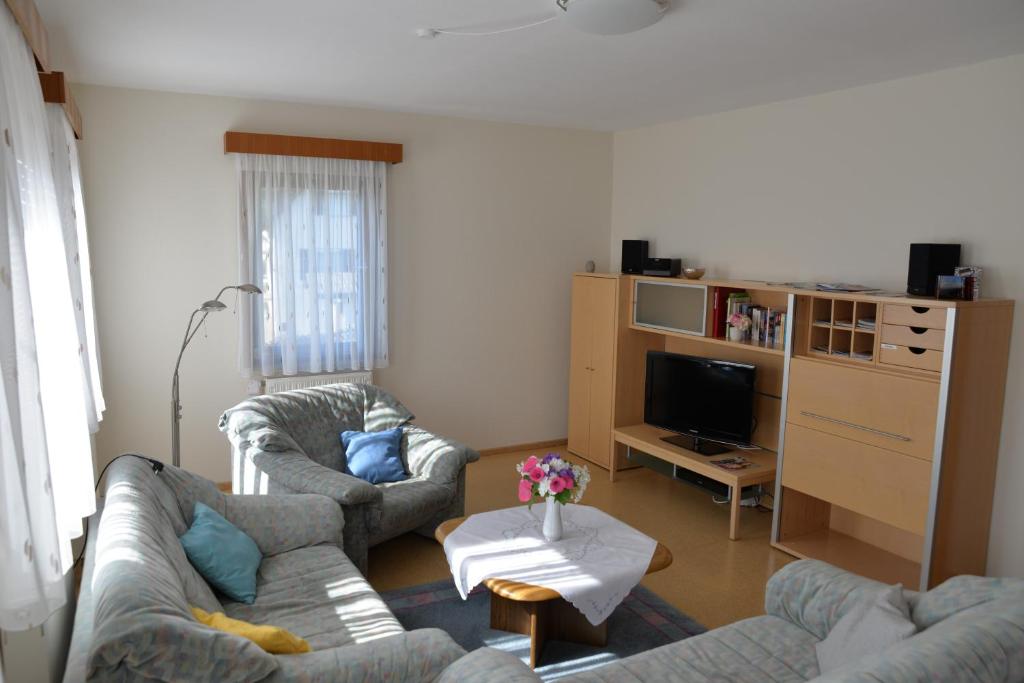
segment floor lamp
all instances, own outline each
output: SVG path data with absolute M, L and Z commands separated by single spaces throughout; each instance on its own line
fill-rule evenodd
M 171 406 L 171 438 L 172 464 L 176 467 L 180 466 L 180 430 L 181 408 L 179 397 L 179 370 L 183 353 L 210 313 L 218 312 L 226 309 L 226 305 L 219 300 L 225 291 L 232 289 L 249 294 L 262 294 L 262 289 L 252 284 L 243 284 L 223 287 L 215 298 L 205 302 L 191 314 L 173 372 Z M 197 323 L 196 318 L 197 314 L 202 314 Z

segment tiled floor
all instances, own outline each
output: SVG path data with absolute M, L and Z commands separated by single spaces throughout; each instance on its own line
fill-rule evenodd
M 728 541 L 728 507 L 712 503 L 709 494 L 645 468 L 622 471 L 614 484 L 608 481 L 607 471 L 591 465 L 592 481 L 582 502 L 602 509 L 664 543 L 675 555 L 671 567 L 646 577 L 642 584 L 710 629 L 763 612 L 763 596 L 766 579 L 793 558 L 769 547 L 770 511 L 743 508 L 740 541 Z M 379 592 L 442 579 L 450 576 L 443 551 L 435 541 L 414 535 L 406 535 L 370 550 L 370 581 Z M 519 505 L 516 495 L 516 474 L 513 466 L 530 452 L 486 456 L 469 467 L 467 475 L 467 513 Z M 563 455 L 572 461 L 580 461 L 563 450 Z

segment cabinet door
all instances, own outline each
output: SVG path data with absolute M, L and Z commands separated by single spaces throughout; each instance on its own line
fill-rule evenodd
M 589 452 L 590 425 L 591 325 L 589 317 L 590 303 L 590 284 L 595 278 L 575 276 L 572 282 L 570 363 L 568 425 L 568 449 L 572 452 L 585 457 Z
M 611 441 L 611 431 L 613 427 L 614 355 L 616 328 L 617 281 L 609 279 L 595 279 L 590 288 L 589 313 L 590 345 L 591 357 L 589 458 L 594 462 L 605 467 L 610 467 L 612 450 Z

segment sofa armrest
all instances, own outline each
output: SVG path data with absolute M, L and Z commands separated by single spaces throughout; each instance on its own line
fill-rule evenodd
M 254 539 L 263 555 L 274 555 L 299 548 L 328 543 L 343 547 L 344 516 L 341 509 L 335 501 L 327 497 L 313 494 L 298 494 L 294 495 L 242 495 L 224 496 L 225 518 Z
M 537 683 L 542 680 L 526 664 L 510 653 L 487 647 L 482 647 L 461 658 L 448 666 L 433 683 L 490 683 L 495 680 L 503 683 Z
M 884 588 L 885 584 L 851 573 L 821 561 L 813 560 L 801 560 L 789 564 L 772 576 L 766 587 L 765 608 L 768 614 L 785 619 L 809 632 L 819 639 L 824 639 L 835 624 L 853 605 Z
M 468 463 L 477 461 L 480 457 L 477 452 L 457 442 L 434 434 L 418 426 L 409 424 L 403 428 L 403 449 L 406 455 L 411 474 L 441 484 L 448 484 L 456 481 L 460 472 Z
M 326 496 L 345 506 L 379 502 L 382 498 L 382 493 L 376 487 L 361 479 L 332 469 L 319 464 L 298 451 L 262 451 L 251 448 L 245 457 L 250 458 L 254 465 L 273 481 L 299 493 L 312 493 Z
M 356 644 L 298 655 L 278 656 L 279 669 L 264 680 L 265 683 L 279 683 L 298 681 L 306 683 L 362 683 L 370 681 L 432 682 L 451 663 L 466 654 L 443 630 L 430 627 Z

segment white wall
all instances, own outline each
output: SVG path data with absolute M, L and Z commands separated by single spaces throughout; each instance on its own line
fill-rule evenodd
M 984 266 L 984 295 L 1024 299 L 1024 55 L 916 77 L 617 133 L 614 138 L 614 158 L 611 265 L 618 268 L 621 238 L 648 238 L 656 255 L 682 257 L 691 264 L 708 266 L 710 276 L 793 280 L 838 279 L 904 290 L 910 242 L 951 241 L 964 243 L 964 262 Z M 1024 419 L 1024 310 L 1016 311 L 989 560 L 990 574 L 1024 576 L 1024 546 L 1019 539 L 1024 516 Z
M 73 88 L 84 117 L 83 170 L 95 283 L 107 413 L 97 440 L 100 466 L 119 452 L 134 450 L 169 460 L 169 396 L 172 367 L 189 312 L 226 284 L 238 281 L 234 159 L 223 154 L 222 133 L 231 130 L 403 142 L 406 161 L 392 168 L 390 189 L 390 293 L 391 367 L 379 373 L 377 381 L 414 411 L 422 425 L 480 448 L 564 437 L 566 433 L 570 274 L 591 258 L 606 269 L 611 187 L 611 138 L 609 134 L 277 102 L 173 94 L 78 85 Z M 229 312 L 209 318 L 207 332 L 197 336 L 182 363 L 183 466 L 217 481 L 229 480 L 227 439 L 215 427 L 220 413 L 246 396 L 246 384 L 237 372 L 237 320 Z

